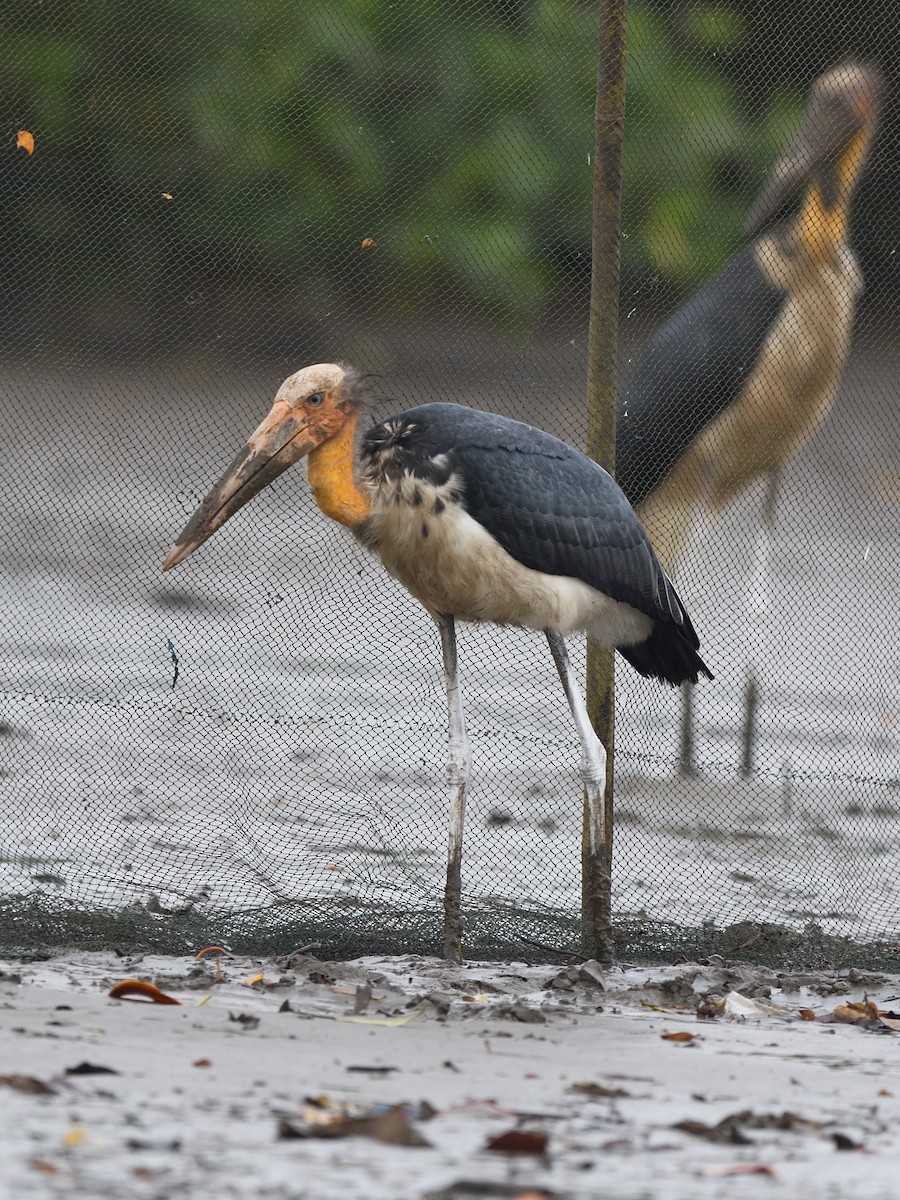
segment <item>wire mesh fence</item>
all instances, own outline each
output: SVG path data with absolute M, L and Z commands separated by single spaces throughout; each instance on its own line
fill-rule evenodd
M 159 575 L 159 562 L 197 503 L 265 413 L 282 378 L 308 362 L 345 360 L 376 376 L 374 420 L 428 401 L 452 401 L 517 417 L 584 446 L 597 10 L 577 1 L 306 5 L 174 0 L 165 6 L 28 7 L 5 18 L 12 61 L 2 91 L 9 134 L 2 172 L 3 483 L 0 945 L 140 944 L 175 950 L 215 941 L 260 952 L 320 941 L 333 953 L 437 949 L 446 851 L 446 718 L 439 639 L 425 611 L 346 534 L 317 510 L 300 471 L 280 478 L 174 575 Z M 652 486 L 632 498 L 655 526 L 716 678 L 693 691 L 691 763 L 686 763 L 682 697 L 617 666 L 613 911 L 621 954 L 726 952 L 773 960 L 895 963 L 900 837 L 900 665 L 897 654 L 900 474 L 895 280 L 897 139 L 893 26 L 888 6 L 862 5 L 813 31 L 802 7 L 631 4 L 624 160 L 620 452 L 640 410 L 670 450 L 670 472 L 690 460 L 690 514 L 690 552 L 668 546 Z M 582 944 L 578 746 L 544 639 L 527 631 L 466 626 L 458 634 L 474 770 L 462 881 L 467 953 L 531 958 Z M 705 509 L 700 492 L 726 454 L 727 419 L 702 470 L 688 456 L 724 413 L 736 413 L 765 346 L 777 365 L 810 331 L 796 322 L 765 340 L 801 296 L 826 363 L 815 415 L 791 441 L 779 414 L 798 411 L 805 382 L 773 370 L 739 454 L 766 461 Z M 881 65 L 878 104 L 851 88 L 819 124 L 824 152 L 785 190 L 770 220 L 746 239 L 744 221 L 802 122 L 814 81 L 849 60 Z M 715 293 L 702 314 L 691 301 L 736 255 L 758 253 L 758 273 L 801 261 L 802 286 L 786 282 L 754 341 L 741 292 Z M 835 316 L 816 281 L 847 263 L 853 245 L 867 288 Z M 663 369 L 659 415 L 636 391 L 656 360 Z M 854 197 L 843 226 L 828 203 L 853 173 Z M 755 683 L 755 735 L 745 746 L 748 677 Z M 688 387 L 662 354 L 671 343 L 687 360 Z

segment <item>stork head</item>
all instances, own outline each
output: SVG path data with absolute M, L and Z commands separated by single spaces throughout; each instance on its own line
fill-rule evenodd
M 352 368 L 341 364 L 317 364 L 298 371 L 281 384 L 269 413 L 187 523 L 163 563 L 162 570 L 167 571 L 184 560 L 248 501 L 291 465 L 331 443 L 339 441 L 348 446 L 352 455 L 353 436 L 359 411 L 363 403 L 361 378 Z M 352 472 L 352 465 L 348 458 L 347 469 Z
M 875 131 L 885 89 L 882 74 L 876 66 L 847 61 L 827 70 L 812 84 L 803 118 L 792 140 L 776 162 L 747 219 L 745 230 L 748 236 L 754 235 L 776 215 L 798 186 L 810 180 L 816 184 L 822 205 L 827 212 L 847 204 L 864 165 L 866 151 Z

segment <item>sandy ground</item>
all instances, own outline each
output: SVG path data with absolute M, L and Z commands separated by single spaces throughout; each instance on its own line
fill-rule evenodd
M 213 960 L 67 953 L 36 961 L 0 962 L 0 1197 L 166 1197 L 417 1198 L 512 1197 L 794 1197 L 804 1188 L 817 1196 L 874 1200 L 900 1195 L 900 1034 L 798 1016 L 802 1007 L 825 1019 L 843 1000 L 872 1000 L 887 1011 L 900 1004 L 900 978 L 853 973 L 786 976 L 720 960 L 663 967 L 621 967 L 605 973 L 588 963 L 565 968 L 473 963 L 461 969 L 413 956 L 324 963 L 303 952 L 279 960 L 223 959 L 221 982 Z M 151 980 L 182 1002 L 178 1007 L 109 998 L 109 988 L 126 979 Z M 734 1019 L 697 1014 L 733 992 L 784 1010 Z M 486 1149 L 488 1142 L 512 1130 L 529 1152 L 546 1136 L 544 1154 Z M 331 1120 L 351 1118 L 342 1138 L 311 1135 L 342 1132 Z

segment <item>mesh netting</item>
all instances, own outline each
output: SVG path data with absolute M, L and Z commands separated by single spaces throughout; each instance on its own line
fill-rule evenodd
M 280 380 L 306 363 L 343 360 L 377 376 L 374 420 L 427 401 L 452 401 L 507 414 L 584 445 L 597 7 L 574 0 L 302 4 L 172 0 L 165 4 L 26 5 L 3 18 L 10 61 L 2 93 L 9 133 L 0 180 L 7 233 L 0 245 L 0 315 L 6 348 L 3 376 L 2 667 L 0 901 L 2 946 L 141 944 L 174 951 L 221 941 L 247 952 L 321 942 L 331 954 L 438 948 L 446 851 L 446 713 L 438 635 L 423 609 L 313 503 L 300 470 L 281 477 L 175 574 L 160 576 L 159 562 L 197 503 L 268 409 Z M 895 33 L 890 5 L 861 4 L 809 29 L 806 5 L 637 4 L 631 5 L 623 199 L 622 377 L 626 387 L 653 332 L 740 248 L 742 223 L 767 173 L 797 127 L 812 80 L 849 55 L 880 62 L 889 90 L 849 234 L 867 283 L 839 396 L 782 470 L 768 556 L 767 604 L 751 599 L 766 485 L 756 480 L 733 497 L 676 575 L 716 680 L 695 689 L 693 772 L 679 771 L 681 698 L 618 664 L 613 909 L 621 954 L 723 951 L 768 958 L 895 963 L 900 835 L 900 684 L 896 646 L 900 579 L 900 425 L 896 413 L 897 128 L 891 86 Z M 459 632 L 462 679 L 474 762 L 463 874 L 467 953 L 527 957 L 581 944 L 581 808 L 577 740 L 544 638 L 528 632 L 465 626 Z M 748 661 L 758 683 L 757 731 L 749 770 L 740 771 Z M 569 648 L 583 676 L 584 641 Z

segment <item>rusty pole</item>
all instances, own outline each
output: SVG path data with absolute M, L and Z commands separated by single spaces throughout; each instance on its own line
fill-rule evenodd
M 614 473 L 617 393 L 617 346 L 620 262 L 621 207 L 621 164 L 625 111 L 625 64 L 627 0 L 600 0 L 594 160 L 591 293 L 588 342 L 588 453 L 607 470 Z M 592 723 L 608 754 L 604 811 L 592 832 L 585 802 L 582 847 L 582 898 L 586 929 L 599 962 L 614 961 L 611 895 L 613 812 L 614 708 L 614 653 L 594 639 L 589 639 L 587 655 L 587 704 Z

